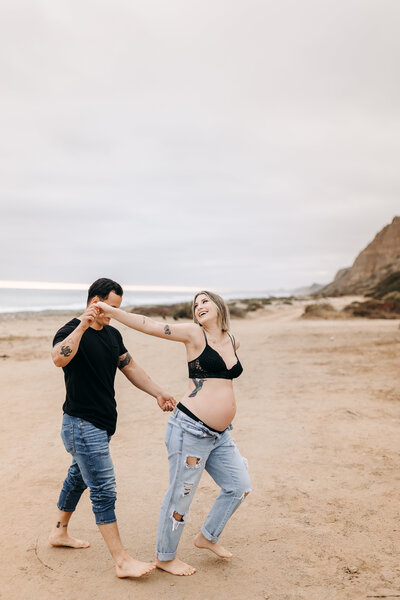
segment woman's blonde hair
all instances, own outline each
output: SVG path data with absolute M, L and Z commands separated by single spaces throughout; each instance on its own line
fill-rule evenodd
M 197 293 L 193 299 L 192 310 L 193 318 L 194 322 L 200 325 L 198 321 L 195 316 L 195 310 L 194 306 L 198 296 L 203 294 L 207 296 L 215 305 L 217 309 L 218 313 L 218 322 L 223 332 L 229 331 L 230 325 L 230 318 L 229 309 L 224 300 L 219 295 L 208 291 L 204 290 Z

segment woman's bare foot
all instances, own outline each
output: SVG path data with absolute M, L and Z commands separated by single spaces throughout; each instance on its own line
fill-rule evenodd
M 174 575 L 181 576 L 189 576 L 195 573 L 196 569 L 190 565 L 184 562 L 179 559 L 175 558 L 175 559 L 168 561 L 162 561 L 156 560 L 156 566 L 161 569 Z
M 134 578 L 138 578 L 143 576 L 155 569 L 156 567 L 155 563 L 150 563 L 139 561 L 134 559 L 128 555 L 128 557 L 122 560 L 116 564 L 116 573 L 117 577 L 122 578 L 130 577 Z
M 207 549 L 211 551 L 221 558 L 232 558 L 233 554 L 225 549 L 221 544 L 217 543 L 213 543 L 206 539 L 201 532 L 195 537 L 194 545 L 198 548 Z
M 52 546 L 57 547 L 68 547 L 78 549 L 84 548 L 88 548 L 91 544 L 87 541 L 83 540 L 69 536 L 67 532 L 59 533 L 51 533 L 49 537 L 49 542 Z

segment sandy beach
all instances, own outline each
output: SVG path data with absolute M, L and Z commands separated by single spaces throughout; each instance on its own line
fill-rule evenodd
M 186 525 L 178 556 L 198 568 L 195 576 L 178 578 L 157 570 L 138 581 L 117 579 L 110 556 L 95 524 L 87 491 L 71 521 L 71 533 L 91 541 L 90 549 L 74 550 L 50 547 L 47 540 L 62 480 L 70 463 L 59 436 L 64 389 L 62 371 L 54 366 L 50 357 L 51 340 L 56 330 L 70 318 L 61 314 L 0 319 L 0 362 L 2 401 L 1 440 L 1 527 L 2 537 L 0 598 L 6 600 L 151 599 L 198 600 L 221 599 L 301 600 L 353 600 L 400 595 L 400 500 L 399 449 L 400 400 L 399 371 L 400 330 L 398 320 L 301 320 L 302 306 L 283 305 L 264 309 L 232 322 L 232 330 L 241 339 L 240 357 L 245 371 L 235 384 L 238 409 L 232 434 L 248 462 L 254 490 L 227 526 L 220 541 L 235 554 L 233 560 L 225 561 L 194 547 L 192 542 L 218 490 L 209 476 L 205 473 L 191 508 L 191 521 Z M 158 511 L 167 485 L 167 457 L 163 439 L 168 415 L 161 412 L 152 398 L 133 388 L 119 372 L 116 381 L 119 422 L 111 447 L 117 478 L 117 512 L 122 540 L 132 555 L 143 560 L 153 560 Z M 187 378 L 184 345 L 148 337 L 118 325 L 130 352 L 152 377 L 179 400 L 184 392 Z

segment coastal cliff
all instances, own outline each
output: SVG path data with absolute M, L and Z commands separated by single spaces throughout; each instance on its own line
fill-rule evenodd
M 320 293 L 325 296 L 332 296 L 350 294 L 367 294 L 373 291 L 376 286 L 391 275 L 400 271 L 400 217 L 396 216 L 390 224 L 386 226 L 377 234 L 372 242 L 364 249 L 359 254 L 351 267 L 339 270 L 336 275 L 334 281 L 323 288 Z

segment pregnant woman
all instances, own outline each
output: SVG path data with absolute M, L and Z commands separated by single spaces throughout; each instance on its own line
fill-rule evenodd
M 184 343 L 187 351 L 189 374 L 187 393 L 178 404 L 168 423 L 165 441 L 168 450 L 170 483 L 162 504 L 159 520 L 156 553 L 156 566 L 175 575 L 192 575 L 196 569 L 175 557 L 177 548 L 192 500 L 204 469 L 208 472 L 221 489 L 200 531 L 195 539 L 195 547 L 209 549 L 221 558 L 231 558 L 232 554 L 219 543 L 219 538 L 228 520 L 251 490 L 246 461 L 241 455 L 229 433 L 236 410 L 232 381 L 244 371 L 236 354 L 239 344 L 229 332 L 229 311 L 222 297 L 207 291 L 197 293 L 193 302 L 193 323 L 179 324 L 165 324 L 141 315 L 126 312 L 102 302 L 97 303 L 98 308 L 105 314 L 134 329 L 150 335 Z

